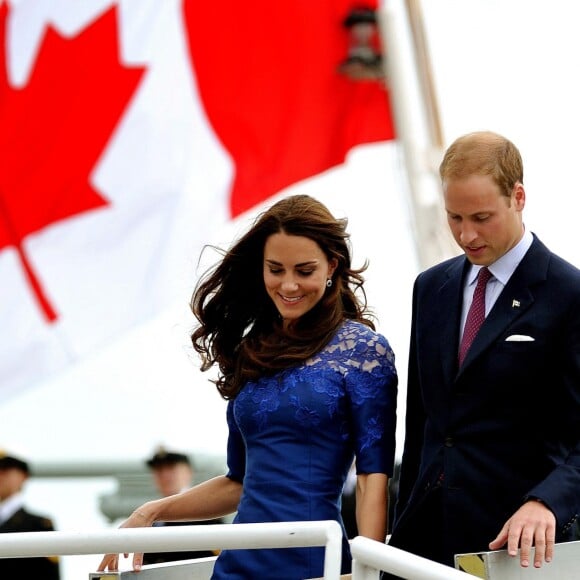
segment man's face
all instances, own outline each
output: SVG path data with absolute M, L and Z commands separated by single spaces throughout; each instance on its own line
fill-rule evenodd
M 188 464 L 181 462 L 175 463 L 162 463 L 156 466 L 152 470 L 152 474 L 154 482 L 159 492 L 163 496 L 172 495 L 178 493 L 191 486 L 193 474 L 191 467 Z
M 517 244 L 524 232 L 522 214 L 525 203 L 525 192 L 522 184 L 518 183 L 514 186 L 510 197 L 502 195 L 499 187 L 490 176 L 473 175 L 466 178 L 446 180 L 443 184 L 443 193 L 449 226 L 455 240 L 465 253 L 466 257 L 474 264 L 489 266 Z
M 6 468 L 0 468 L 0 502 L 8 498 L 22 490 L 24 483 L 29 476 L 22 470 L 15 467 L 8 467 Z

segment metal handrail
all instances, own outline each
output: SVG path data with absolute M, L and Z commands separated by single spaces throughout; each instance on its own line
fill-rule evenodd
M 473 580 L 473 575 L 457 570 L 388 545 L 358 535 L 350 542 L 352 557 L 352 580 L 375 580 L 379 577 L 378 572 L 382 570 L 395 574 L 403 578 L 411 578 L 415 580 Z
M 61 531 L 3 533 L 0 543 L 0 557 L 27 557 L 121 553 L 226 549 L 240 549 L 325 546 L 324 580 L 338 580 L 340 576 L 342 549 L 342 529 L 336 521 L 326 521 L 234 524 L 188 525 L 176 527 L 120 528 L 108 530 L 69 532 Z

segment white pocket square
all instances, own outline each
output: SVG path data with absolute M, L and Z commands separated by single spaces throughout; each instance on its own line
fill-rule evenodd
M 507 342 L 531 342 L 536 340 L 532 337 L 527 335 L 519 335 L 515 334 L 517 335 L 511 335 L 504 340 Z

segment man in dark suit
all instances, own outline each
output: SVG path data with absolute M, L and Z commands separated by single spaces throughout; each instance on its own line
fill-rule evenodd
M 194 470 L 192 462 L 189 456 L 181 452 L 169 450 L 161 447 L 145 462 L 150 469 L 156 489 L 163 498 L 181 492 L 191 487 L 194 476 Z M 199 550 L 197 551 L 184 551 L 149 553 L 144 554 L 143 564 L 150 564 L 215 556 L 215 552 L 208 550 Z M 222 519 L 187 522 L 155 522 L 153 526 L 173 526 L 199 524 L 217 524 L 222 523 Z
M 574 524 L 580 511 L 580 271 L 554 254 L 524 226 L 522 214 L 526 199 L 523 183 L 523 165 L 519 151 L 509 140 L 492 132 L 477 132 L 460 137 L 447 149 L 440 167 L 448 225 L 464 255 L 452 258 L 421 273 L 415 281 L 407 388 L 406 431 L 395 523 L 389 544 L 453 567 L 455 554 L 507 548 L 509 555 L 519 557 L 521 566 L 539 566 L 553 558 L 554 542 L 574 540 Z M 458 358 L 459 347 L 479 272 L 485 266 L 492 274 L 483 291 L 485 319 L 460 365 Z
M 23 487 L 30 475 L 30 469 L 28 464 L 25 460 L 0 450 L 0 533 L 54 531 L 54 525 L 49 518 L 29 512 L 24 508 Z M 59 563 L 57 557 L 40 557 L 36 558 L 0 558 L 0 579 L 23 578 L 36 578 L 44 580 L 59 580 L 60 576 Z

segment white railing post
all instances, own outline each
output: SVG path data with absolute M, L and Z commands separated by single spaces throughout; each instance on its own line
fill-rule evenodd
M 473 576 L 450 567 L 432 561 L 377 541 L 359 536 L 351 540 L 351 550 L 353 558 L 353 569 L 352 580 L 374 580 L 378 577 L 378 571 L 383 570 L 404 578 L 415 580 L 473 580 Z
M 342 556 L 342 544 L 343 534 L 342 529 L 338 522 L 329 520 L 326 527 L 325 557 L 324 562 L 324 579 L 337 579 L 340 577 Z
M 353 557 L 352 562 L 352 578 L 358 580 L 378 580 L 380 577 L 380 570 L 374 567 L 366 564 L 363 560 Z

